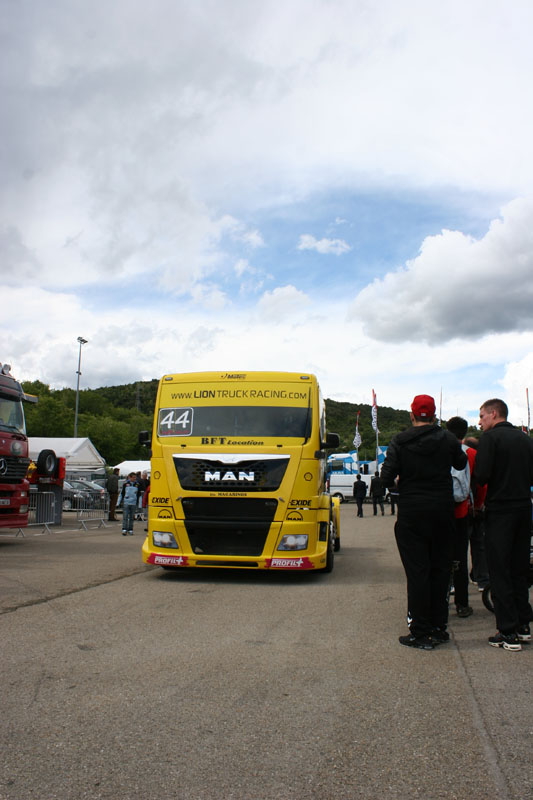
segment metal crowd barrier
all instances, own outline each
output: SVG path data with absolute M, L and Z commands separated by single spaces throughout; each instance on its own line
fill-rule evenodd
M 105 523 L 109 516 L 109 493 L 91 492 L 87 498 L 77 500 L 77 520 L 80 524 L 80 529 L 89 530 L 86 526 L 86 522 L 99 522 L 98 528 L 103 527 L 107 527 Z
M 55 523 L 55 496 L 53 492 L 29 492 L 29 499 L 28 520 L 27 527 L 41 525 L 45 528 L 48 533 L 52 533 L 48 525 Z M 24 538 L 24 530 L 20 527 L 15 536 L 22 535 Z

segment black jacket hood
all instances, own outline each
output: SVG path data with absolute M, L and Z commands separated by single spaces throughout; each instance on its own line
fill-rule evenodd
M 397 435 L 398 444 L 408 449 L 413 452 L 428 455 L 435 452 L 438 449 L 446 435 L 443 430 L 436 424 L 432 424 L 421 426 L 414 426 L 403 432 Z

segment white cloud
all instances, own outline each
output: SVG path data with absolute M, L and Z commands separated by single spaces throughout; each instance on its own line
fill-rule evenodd
M 354 195 L 401 195 L 428 190 L 439 205 L 442 189 L 491 206 L 528 193 L 533 185 L 533 105 L 527 102 L 533 57 L 530 41 L 533 7 L 527 0 L 515 0 L 511 14 L 505 4 L 454 0 L 440 6 L 420 0 L 381 0 L 373 5 L 340 0 L 278 2 L 155 0 L 150 6 L 119 1 L 50 0 L 45 4 L 7 3 L 1 56 L 3 126 L 0 264 L 3 285 L 0 360 L 13 362 L 14 373 L 58 385 L 74 385 L 78 334 L 90 339 L 83 352 L 82 385 L 121 383 L 181 370 L 232 368 L 313 369 L 320 374 L 326 396 L 367 402 L 373 385 L 382 403 L 405 408 L 418 390 L 438 394 L 442 384 L 449 413 L 479 407 L 488 387 L 453 375 L 485 361 L 491 382 L 504 378 L 505 399 L 519 398 L 518 366 L 533 347 L 531 329 L 532 205 L 523 199 L 508 205 L 483 238 L 468 237 L 464 226 L 424 240 L 419 256 L 361 294 L 349 321 L 340 270 L 350 246 L 343 239 L 321 238 L 311 223 L 333 238 L 344 224 L 353 226 L 350 201 Z M 314 297 L 306 258 L 292 259 L 291 245 L 303 229 L 298 248 L 320 253 L 337 303 Z M 272 230 L 262 220 L 281 222 L 277 250 L 268 251 Z M 346 208 L 325 201 L 322 209 L 313 204 L 317 197 L 346 197 Z M 271 285 L 251 311 L 245 299 Z M 232 301 L 229 288 L 238 278 L 241 294 Z M 98 306 L 104 290 L 113 308 Z M 382 212 L 368 207 L 370 224 Z
M 303 292 L 291 285 L 281 287 L 277 287 L 272 291 L 265 292 L 260 299 L 257 305 L 257 309 L 260 315 L 266 319 L 272 321 L 276 321 L 298 317 L 302 311 L 311 303 L 310 298 Z
M 362 321 L 367 334 L 382 341 L 410 340 L 434 343 L 445 342 L 455 338 L 478 338 L 488 333 L 533 330 L 533 200 L 521 199 L 508 204 L 503 210 L 501 219 L 494 220 L 485 236 L 477 240 L 458 231 L 444 231 L 439 235 L 426 238 L 417 257 L 407 263 L 405 267 L 374 282 L 361 291 L 354 302 L 351 314 Z
M 513 361 L 506 365 L 506 370 L 502 381 L 505 397 L 509 407 L 510 417 L 516 424 L 528 425 L 528 396 L 525 390 L 529 390 L 529 404 L 530 408 L 533 401 L 533 353 L 530 352 L 520 360 Z M 533 426 L 533 422 L 530 418 L 530 425 Z
M 328 254 L 341 255 L 351 250 L 351 248 L 344 240 L 323 238 L 318 240 L 313 236 L 309 234 L 301 234 L 298 246 L 298 250 L 314 250 L 321 254 Z
M 191 296 L 196 304 L 200 305 L 212 311 L 220 310 L 226 305 L 227 301 L 226 295 L 218 287 L 209 285 L 195 284 L 191 290 Z
M 75 284 L 148 271 L 168 289 L 177 293 L 220 268 L 221 218 L 227 213 L 228 199 L 244 208 L 264 207 L 281 197 L 304 196 L 316 188 L 453 185 L 461 189 L 517 194 L 533 185 L 533 159 L 527 158 L 533 133 L 533 106 L 522 101 L 528 96 L 533 57 L 527 35 L 533 21 L 532 4 L 516 0 L 511 16 L 503 6 L 476 1 L 451 6 L 462 16 L 459 27 L 451 10 L 410 0 L 400 7 L 390 0 L 364 8 L 348 0 L 310 4 L 297 0 L 285 9 L 274 0 L 266 0 L 259 10 L 243 2 L 234 2 L 235 14 L 204 0 L 194 4 L 156 0 L 149 11 L 137 4 L 50 0 L 45 11 L 34 4 L 29 16 L 19 4 L 9 4 L 3 54 L 4 143 L 2 220 L 17 235 L 20 247 L 37 261 L 44 280 Z M 265 245 L 261 232 L 243 222 L 233 230 L 245 246 L 256 248 Z M 347 252 L 343 241 L 317 240 L 312 246 L 320 252 Z
M 370 403 L 372 387 L 376 390 L 380 406 L 408 408 L 414 394 L 429 393 L 438 399 L 442 387 L 444 419 L 458 413 L 476 422 L 479 405 L 490 396 L 502 396 L 511 408 L 511 422 L 519 423 L 524 416 L 525 385 L 532 385 L 531 360 L 533 333 L 492 335 L 477 341 L 459 341 L 438 345 L 418 344 L 415 350 L 401 341 L 385 345 L 366 336 L 357 322 L 345 321 L 345 301 L 315 304 L 294 286 L 286 285 L 264 294 L 252 315 L 248 309 L 232 305 L 213 312 L 203 304 L 194 308 L 187 304 L 155 310 L 144 304 L 134 310 L 120 307 L 103 312 L 86 310 L 74 296 L 33 289 L 5 289 L 1 361 L 12 364 L 15 376 L 29 380 L 37 378 L 56 387 L 75 387 L 78 352 L 77 336 L 82 335 L 88 340 L 82 355 L 82 388 L 117 384 L 159 378 L 163 373 L 227 369 L 310 371 L 318 374 L 325 396 L 357 403 Z M 484 374 L 477 376 L 479 362 L 484 362 Z M 20 309 L 24 307 L 24 325 L 20 325 Z
M 247 259 L 239 259 L 234 266 L 235 274 L 240 278 L 246 273 L 254 273 L 255 271 L 253 267 L 252 267 Z

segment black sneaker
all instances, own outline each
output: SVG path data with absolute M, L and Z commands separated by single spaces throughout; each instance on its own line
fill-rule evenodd
M 418 649 L 429 650 L 434 650 L 434 644 L 431 637 L 425 636 L 416 637 L 411 634 L 409 635 L 399 637 L 399 643 L 404 646 L 411 647 Z
M 531 633 L 529 624 L 525 624 L 520 626 L 517 630 L 517 634 L 518 638 L 521 642 L 531 642 Z
M 434 645 L 438 645 L 448 643 L 450 640 L 450 635 L 448 631 L 444 629 L 440 628 L 434 628 L 431 634 L 431 639 Z
M 488 640 L 490 645 L 496 647 L 502 647 L 506 650 L 513 651 L 520 651 L 522 647 L 517 633 L 513 633 L 505 634 L 498 631 L 495 636 L 491 636 Z
M 468 617 L 473 614 L 473 608 L 469 606 L 463 606 L 457 605 L 456 608 L 456 612 L 458 617 L 464 618 Z

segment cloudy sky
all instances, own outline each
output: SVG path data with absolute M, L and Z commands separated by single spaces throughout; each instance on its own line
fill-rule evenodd
M 406 409 L 415 393 L 443 394 L 443 417 L 458 413 L 475 421 L 481 401 L 497 395 L 509 402 L 512 422 L 527 421 L 526 387 L 533 389 L 533 110 L 531 101 L 533 4 L 528 0 L 243 0 L 83 0 L 0 0 L 2 109 L 0 251 L 2 298 L 0 362 L 9 362 L 20 379 L 39 379 L 54 387 L 75 386 L 79 335 L 87 339 L 82 358 L 82 388 L 124 383 L 182 371 L 275 369 L 317 372 L 326 397 L 368 404 L 374 387 L 379 404 Z

